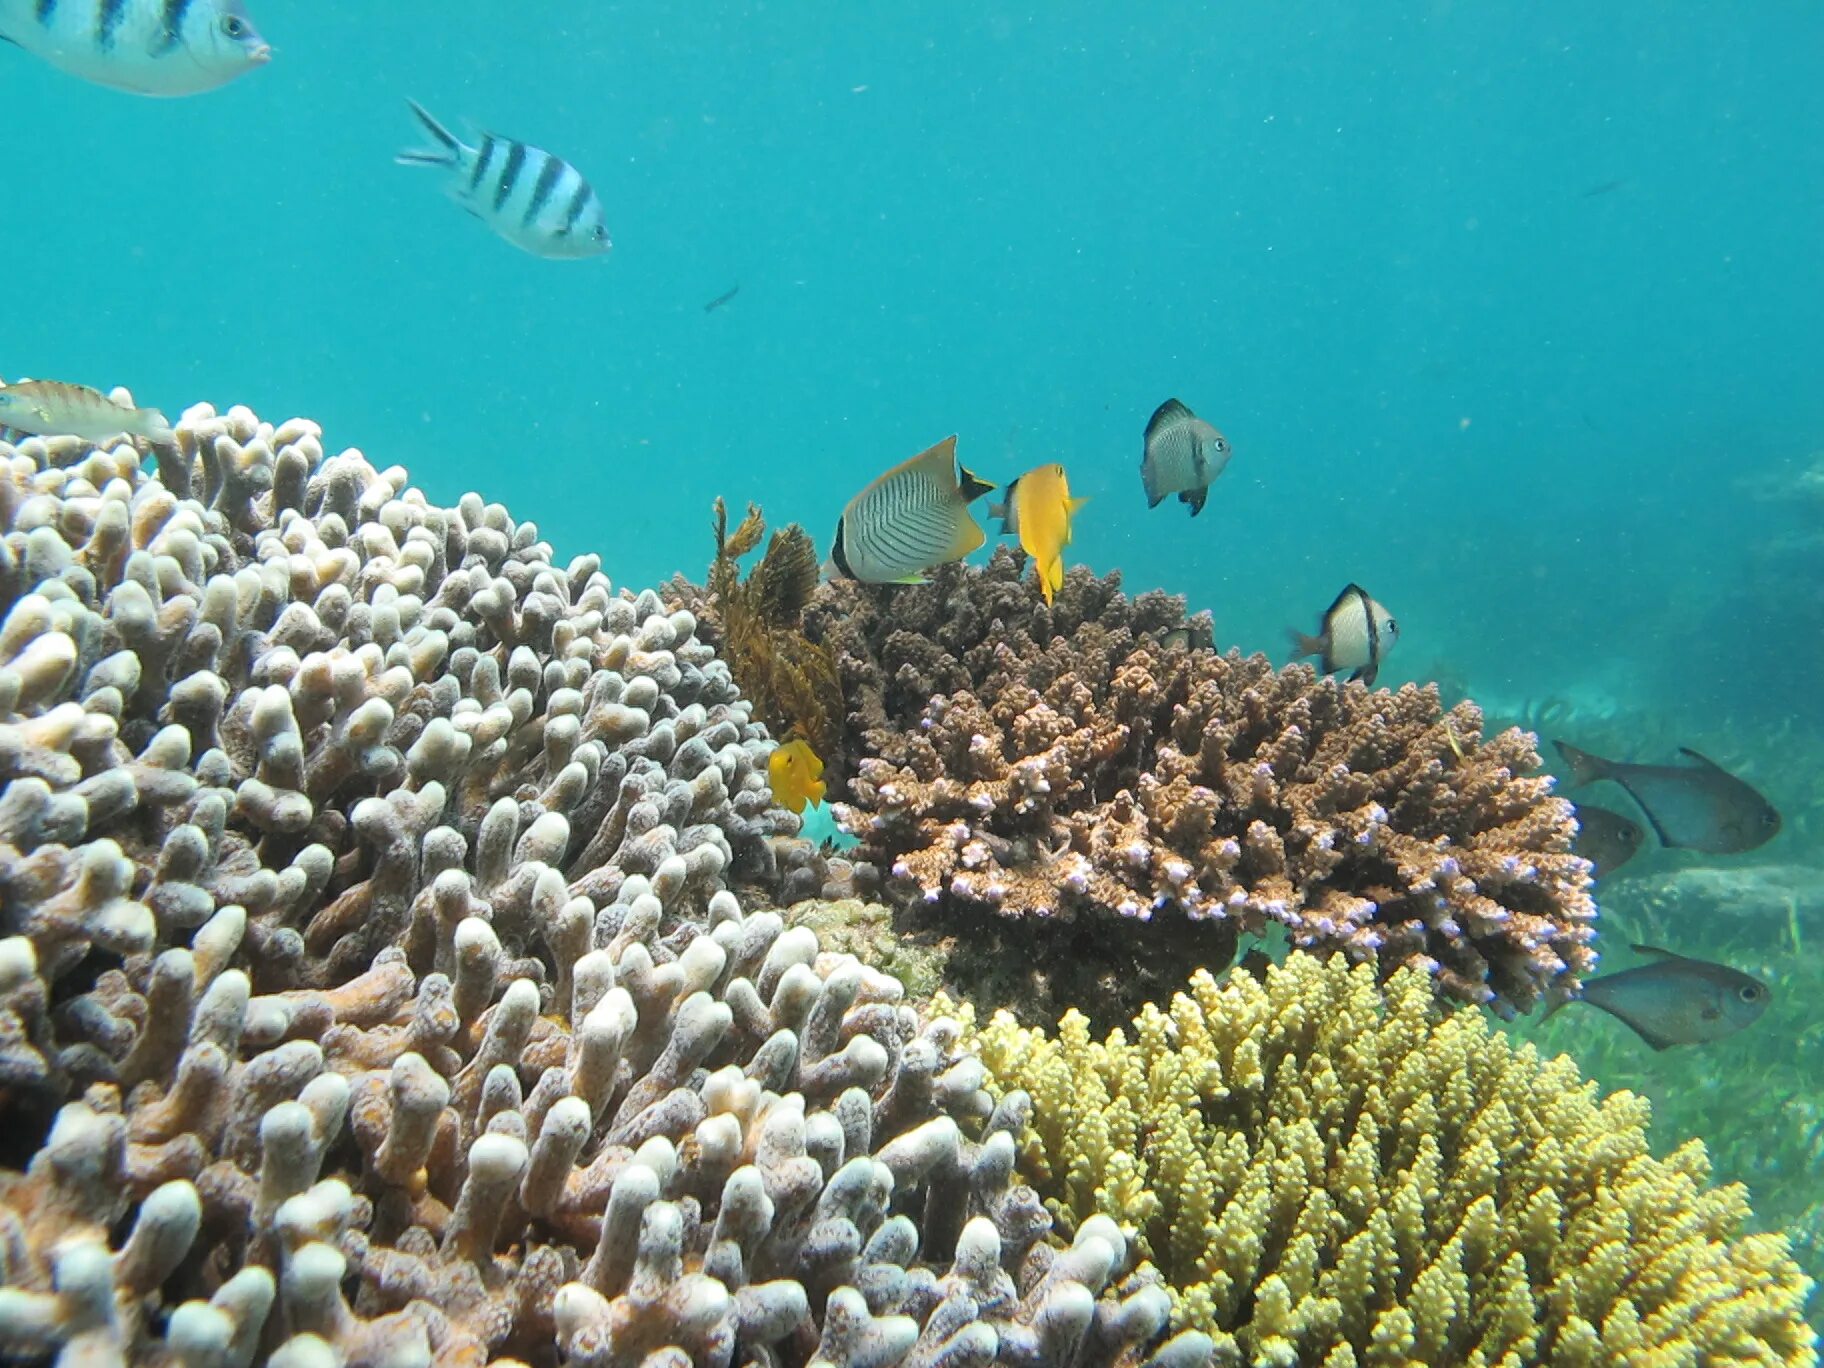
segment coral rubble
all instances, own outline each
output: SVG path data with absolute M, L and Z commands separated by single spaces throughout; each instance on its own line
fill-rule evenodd
M 1572 809 L 1538 777 L 1533 738 L 1516 730 L 1485 738 L 1473 704 L 1442 710 L 1435 689 L 1370 690 L 1183 641 L 1208 629 L 1165 594 L 1122 595 L 1118 579 L 1072 570 L 1055 604 L 1046 607 L 1019 578 L 1020 558 L 1003 548 L 985 570 L 942 566 L 924 588 L 825 587 L 806 609 L 807 632 L 837 648 L 849 718 L 845 824 L 865 839 L 855 858 L 876 865 L 895 899 L 955 934 L 958 941 L 1009 942 L 1032 970 L 1013 996 L 1043 1005 L 1128 1001 L 1173 965 L 1226 962 L 1237 935 L 1281 924 L 1297 945 L 1381 964 L 1425 966 L 1448 995 L 1507 1011 L 1532 1007 L 1548 983 L 1569 987 L 1592 962 L 1588 865 L 1571 854 Z
M 1655 1159 L 1646 1146 L 1647 1103 L 1626 1092 L 1601 1099 L 1566 1056 L 1547 1061 L 1493 1033 L 1482 1013 L 1441 1009 L 1421 972 L 1402 970 L 1382 990 L 1368 968 L 1296 954 L 1261 981 L 1239 972 L 1222 985 L 1201 970 L 1165 1012 L 1148 1006 L 1130 1027 L 1096 1044 L 1080 1014 L 1066 1016 L 1053 1038 L 999 1014 L 975 1038 L 994 1085 L 1025 1090 L 1034 1104 L 1021 1167 L 1069 1218 L 1109 1217 L 1132 1229 L 1178 1290 L 1180 1319 L 1215 1337 L 1218 1364 L 1630 1365 L 1747 1364 L 1808 1368 L 1818 1362 L 1802 1312 L 1810 1287 L 1778 1235 L 1740 1233 L 1749 1213 L 1742 1187 L 1711 1188 L 1701 1142 Z
M 726 881 L 743 867 L 768 880 L 774 815 L 759 762 L 770 742 L 686 612 L 612 590 L 591 557 L 558 569 L 534 529 L 472 495 L 446 510 L 353 451 L 325 460 L 316 426 L 195 408 L 152 479 L 132 447 L 31 439 L 0 455 L 0 1095 L 8 1116 L 0 1181 L 0 1354 L 87 1363 L 274 1364 L 869 1365 L 1202 1363 L 1210 1342 L 1194 1330 L 1166 1340 L 1169 1298 L 1112 1222 L 1084 1223 L 1063 1247 L 1035 1196 L 1013 1179 L 1013 1139 L 1029 1108 L 1017 1092 L 992 1107 L 953 1021 L 920 1017 L 897 983 L 767 912 L 745 913 Z

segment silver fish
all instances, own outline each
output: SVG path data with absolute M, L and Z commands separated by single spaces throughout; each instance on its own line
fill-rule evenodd
M 438 146 L 401 151 L 395 158 L 399 164 L 435 167 L 449 172 L 446 189 L 450 196 L 502 238 L 533 255 L 551 259 L 581 259 L 605 254 L 612 246 L 600 201 L 582 174 L 568 162 L 530 144 L 483 132 L 476 147 L 461 142 L 419 104 L 408 99 L 408 105 Z
M 1588 981 L 1571 1001 L 1581 1000 L 1620 1019 L 1657 1051 L 1681 1044 L 1699 1044 L 1723 1038 L 1749 1026 L 1763 1014 L 1771 1000 L 1771 989 L 1758 979 L 1727 966 L 1686 957 L 1649 945 L 1632 945 L 1635 952 L 1652 957 L 1654 962 Z M 1546 1012 L 1548 1017 L 1563 1005 L 1561 1001 Z
M 1693 750 L 1682 748 L 1680 753 L 1695 763 L 1687 765 L 1647 765 L 1608 760 L 1559 741 L 1554 744 L 1571 771 L 1571 783 L 1581 785 L 1608 778 L 1621 785 L 1640 806 L 1664 846 L 1718 854 L 1740 853 L 1757 848 L 1773 838 L 1782 829 L 1781 815 L 1759 791 Z
M 198 94 L 222 86 L 271 60 L 271 49 L 253 25 L 241 0 L 0 0 L 0 38 L 72 75 L 94 83 L 142 95 L 170 97 Z
M 986 533 L 968 512 L 968 502 L 996 488 L 956 464 L 954 435 L 876 478 L 847 504 L 837 526 L 831 557 L 836 571 L 865 583 L 924 583 L 924 571 L 965 557 L 986 543 Z
M 156 445 L 169 446 L 175 441 L 172 429 L 162 413 L 154 408 L 136 408 L 121 404 L 99 391 L 85 386 L 53 381 L 24 381 L 0 388 L 0 427 L 40 436 L 73 436 L 96 444 L 124 434 L 140 437 Z
M 1172 397 L 1158 407 L 1149 420 L 1145 432 L 1141 471 L 1149 508 L 1155 507 L 1167 496 L 1177 492 L 1180 502 L 1188 504 L 1193 518 L 1203 509 L 1210 485 L 1223 473 L 1232 453 L 1227 439 L 1213 425 L 1195 416 L 1184 404 Z
M 1359 585 L 1349 583 L 1323 615 L 1319 635 L 1311 636 L 1293 630 L 1289 633 L 1295 658 L 1318 655 L 1323 674 L 1351 669 L 1350 679 L 1372 686 L 1387 652 L 1397 641 L 1400 629 L 1395 619 Z

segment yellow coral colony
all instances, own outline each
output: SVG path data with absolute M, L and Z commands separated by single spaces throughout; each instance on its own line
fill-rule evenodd
M 1261 982 L 1240 973 L 1221 985 L 1201 970 L 1165 1014 L 1153 1007 L 1099 1044 L 1073 1010 L 1052 1038 L 999 1013 L 976 1037 L 998 1089 L 1027 1088 L 1035 1102 L 1021 1167 L 1068 1220 L 1103 1211 L 1140 1233 L 1143 1248 L 1176 1287 L 1179 1320 L 1216 1336 L 1219 1363 L 1341 1368 L 1352 1365 L 1624 1366 L 1814 1365 L 1818 1360 L 1801 1313 L 1810 1288 L 1779 1235 L 1738 1233 L 1750 1213 L 1742 1187 L 1708 1187 L 1708 1156 L 1696 1140 L 1659 1160 L 1647 1151 L 1648 1103 L 1625 1091 L 1602 1099 L 1567 1056 L 1542 1062 L 1530 1046 L 1514 1047 L 1473 1010 L 1442 1011 L 1423 972 L 1404 970 L 1380 990 L 1371 969 L 1296 955 Z

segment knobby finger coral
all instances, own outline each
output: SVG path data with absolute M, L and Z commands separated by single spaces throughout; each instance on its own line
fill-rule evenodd
M 999 1014 L 974 1036 L 993 1086 L 1025 1090 L 1034 1103 L 1020 1166 L 1068 1221 L 1104 1215 L 1129 1228 L 1176 1289 L 1178 1319 L 1215 1337 L 1218 1363 L 1343 1368 L 1353 1365 L 1491 1366 L 1815 1365 L 1813 1338 L 1801 1315 L 1810 1287 L 1778 1235 L 1740 1233 L 1750 1213 L 1740 1186 L 1710 1187 L 1705 1149 L 1695 1140 L 1661 1160 L 1648 1152 L 1646 1101 L 1626 1092 L 1602 1098 L 1566 1056 L 1547 1061 L 1493 1032 L 1482 1013 L 1441 1010 L 1422 972 L 1402 971 L 1382 990 L 1371 969 L 1296 954 L 1261 980 L 1236 972 L 1223 984 L 1201 970 L 1164 1011 L 1151 1007 L 1098 1044 L 1079 1013 L 1065 1016 L 1053 1037 Z
M 922 587 L 823 586 L 806 611 L 806 631 L 837 649 L 848 713 L 844 819 L 914 925 L 933 924 L 1025 975 L 999 997 L 1042 1009 L 1092 1001 L 1132 1007 L 1170 965 L 1226 963 L 1238 935 L 1283 925 L 1297 945 L 1393 968 L 1423 966 L 1450 997 L 1526 1011 L 1549 983 L 1569 988 L 1592 962 L 1589 866 L 1572 854 L 1573 811 L 1539 776 L 1533 738 L 1516 730 L 1485 738 L 1473 704 L 1444 710 L 1434 689 L 1369 690 L 1208 648 L 1207 622 L 1184 618 L 1182 601 L 1154 592 L 1126 598 L 1117 579 L 1072 569 L 1054 605 L 1044 605 L 1019 578 L 1019 558 L 1003 548 L 984 569 L 945 565 Z

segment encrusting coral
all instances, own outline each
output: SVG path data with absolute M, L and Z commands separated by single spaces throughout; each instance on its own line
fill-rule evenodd
M 445 510 L 353 451 L 325 460 L 315 425 L 195 408 L 153 480 L 132 447 L 27 439 L 0 460 L 0 1095 L 8 1112 L 0 1193 L 0 1355 L 61 1355 L 64 1363 L 284 1364 L 891 1365 L 1202 1363 L 1210 1342 L 1194 1331 L 1165 1340 L 1170 1299 L 1111 1222 L 1083 1225 L 1065 1247 L 1012 1163 L 1028 1103 L 1014 1092 L 992 1107 L 953 1021 L 919 1016 L 896 983 L 767 912 L 745 913 L 724 880 L 745 864 L 768 878 L 772 810 L 758 764 L 769 742 L 687 613 L 612 591 L 589 557 L 558 570 L 534 530 L 472 496 Z
M 994 1087 L 1021 1089 L 1033 1099 L 1020 1168 L 1068 1219 L 1111 1218 L 1130 1230 L 1177 1289 L 1177 1320 L 1214 1336 L 1217 1364 L 1486 1366 L 1815 1365 L 1812 1334 L 1801 1318 L 1809 1287 L 1779 1235 L 1739 1233 L 1749 1213 L 1741 1187 L 1711 1188 L 1701 1142 L 1654 1159 L 1646 1142 L 1647 1103 L 1626 1092 L 1601 1099 L 1567 1056 L 1547 1061 L 1493 1033 L 1482 1013 L 1442 1009 L 1422 972 L 1402 970 L 1382 990 L 1371 969 L 1296 953 L 1260 980 L 1239 971 L 1222 984 L 1202 970 L 1164 1012 L 1149 1005 L 1131 1026 L 1095 1043 L 1081 1014 L 1066 1015 L 1053 1038 L 1000 1014 L 973 1036 Z
M 1020 558 L 1003 547 L 985 569 L 940 566 L 928 586 L 873 588 L 847 582 L 823 587 L 806 610 L 806 633 L 836 648 L 848 708 L 846 801 L 836 808 L 899 904 L 992 959 L 1031 966 L 1024 980 L 998 997 L 1045 1009 L 1092 1001 L 1129 1006 L 1190 963 L 1227 964 L 1238 935 L 1284 925 L 1295 944 L 1382 966 L 1422 965 L 1450 997 L 1526 1011 L 1548 984 L 1569 988 L 1592 962 L 1589 866 L 1572 854 L 1573 810 L 1538 776 L 1533 738 L 1516 730 L 1485 738 L 1473 704 L 1442 710 L 1435 689 L 1374 691 L 1196 644 L 1208 620 L 1185 619 L 1183 601 L 1154 591 L 1127 598 L 1118 580 L 1075 568 L 1049 608 L 1020 579 Z

